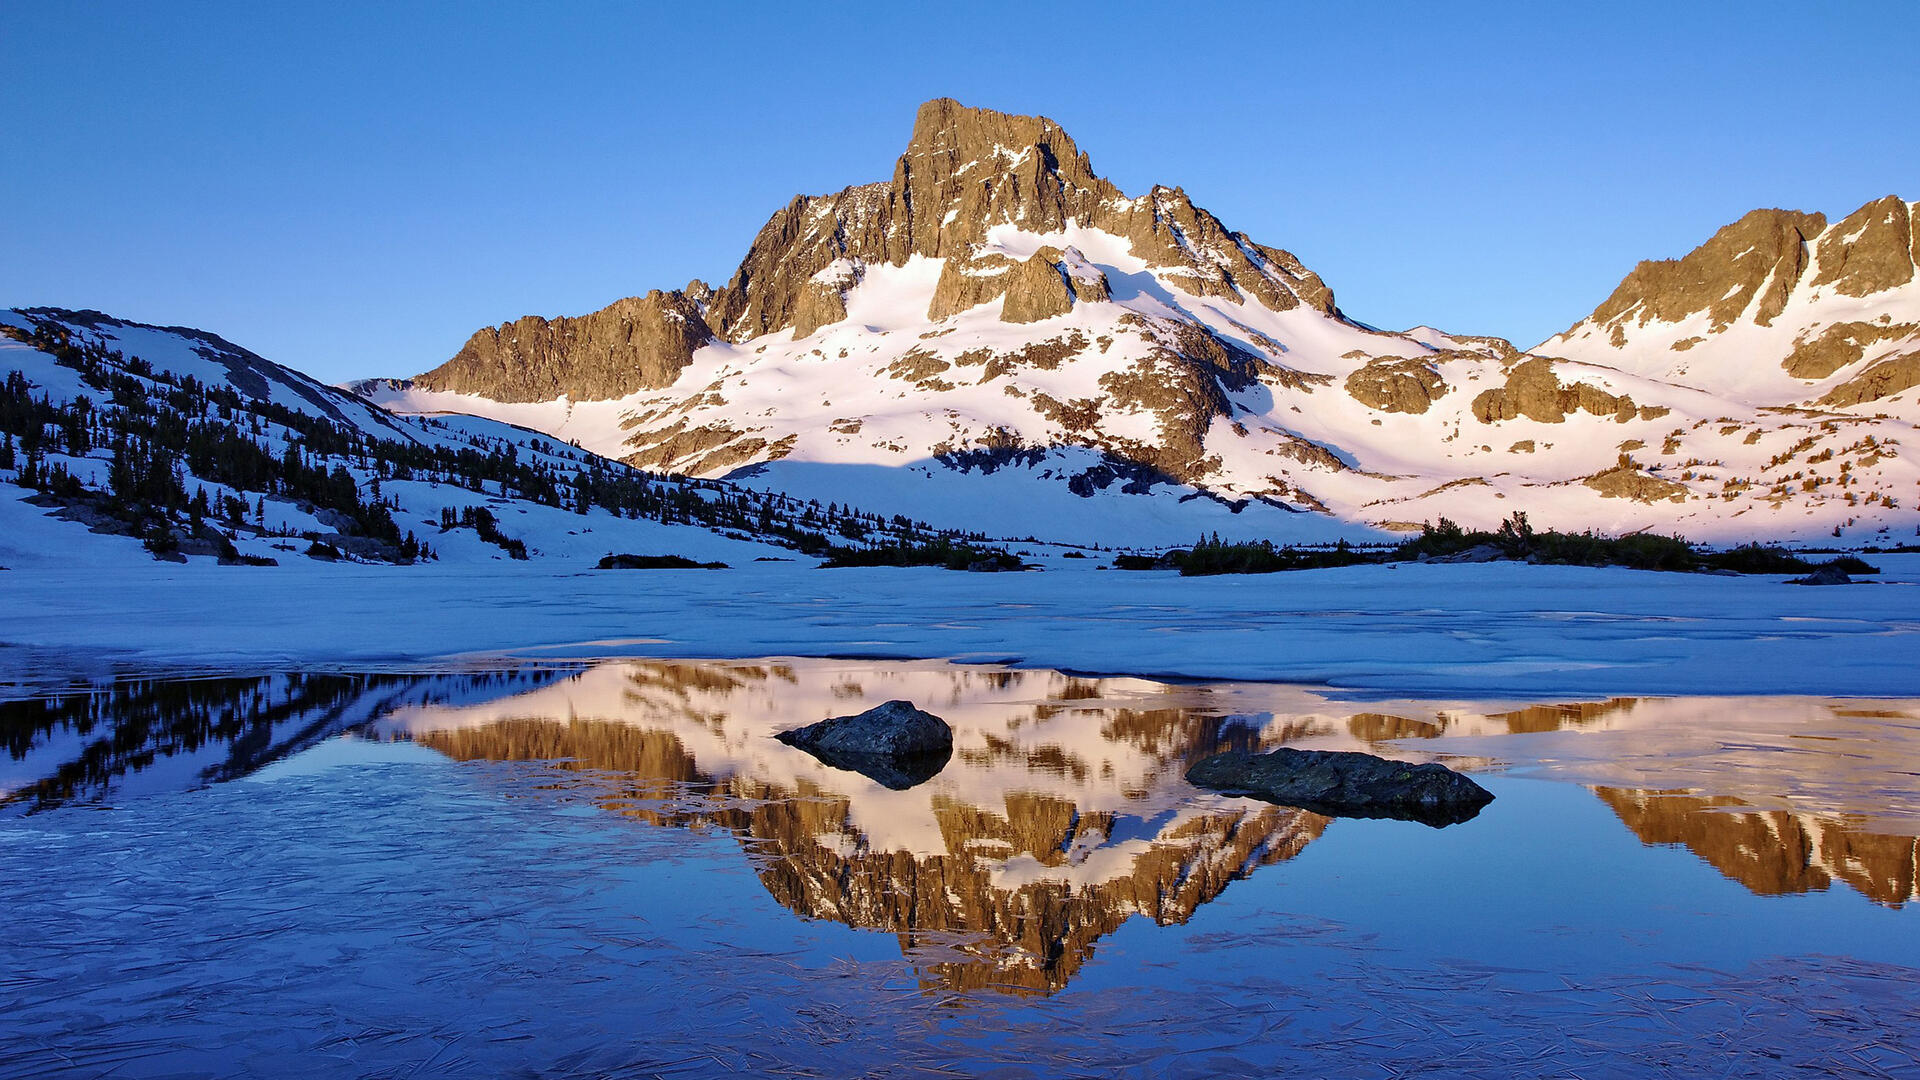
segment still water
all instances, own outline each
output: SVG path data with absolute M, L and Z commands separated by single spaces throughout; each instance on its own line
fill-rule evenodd
M 769 660 L 613 663 L 494 672 L 125 679 L 0 704 L 0 1075 L 1216 1075 L 1292 1069 L 1306 1075 L 1904 1075 L 1920 1075 L 1920 702 L 1774 698 L 1619 699 L 1570 703 L 1356 700 L 1297 685 L 1171 683 L 925 661 Z M 1198 790 L 1182 779 L 1187 765 L 1222 748 L 1356 749 L 1470 770 L 1498 799 L 1457 826 L 1338 818 Z M 897 791 L 775 741 L 773 733 L 902 697 L 954 726 L 955 755 L 932 780 Z

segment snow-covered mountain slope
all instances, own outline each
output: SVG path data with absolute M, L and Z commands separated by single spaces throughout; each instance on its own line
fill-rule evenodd
M 1290 254 L 1231 231 L 1175 187 L 1130 198 L 1093 172 L 1087 157 L 1055 123 L 941 102 L 924 105 L 892 180 L 795 200 L 770 219 L 727 286 L 650 293 L 582 318 L 527 318 L 478 333 L 450 362 L 413 380 L 367 382 L 357 388 L 397 412 L 476 414 L 535 428 L 639 466 L 908 511 L 940 524 L 1083 541 L 1167 543 L 1204 531 L 1315 540 L 1446 517 L 1485 527 L 1519 509 L 1556 528 L 1677 530 L 1698 538 L 1910 534 L 1920 474 L 1901 453 L 1916 416 L 1860 406 L 1849 380 L 1872 370 L 1871 391 L 1890 384 L 1877 350 L 1791 401 L 1736 379 L 1704 383 L 1651 352 L 1629 363 L 1575 329 L 1534 356 L 1498 338 L 1457 336 L 1424 327 L 1388 334 L 1345 318 L 1325 283 Z M 1850 292 L 1898 275 L 1879 255 L 1883 228 L 1848 219 L 1805 274 L 1822 313 L 1884 328 L 1905 325 L 1907 310 L 1876 310 L 1886 291 Z
M 198 330 L 131 324 L 99 313 L 38 309 L 0 311 L 0 565 L 100 564 L 205 555 L 236 563 L 321 557 L 387 562 L 557 559 L 590 562 L 610 553 L 667 554 L 733 563 L 793 555 L 791 548 L 885 540 L 916 526 L 840 508 L 825 509 L 719 482 L 656 478 L 528 430 L 477 417 L 404 418 Z

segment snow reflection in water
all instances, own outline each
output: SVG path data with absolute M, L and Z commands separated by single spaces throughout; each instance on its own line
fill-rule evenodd
M 0 823 L 0 905 L 14 914 L 0 998 L 0 1074 L 335 1069 L 344 1072 L 870 1071 L 905 1075 L 924 1068 L 1203 1074 L 1305 1062 L 1322 1075 L 1373 1075 L 1415 1065 L 1462 1073 L 1723 1063 L 1729 1045 L 1756 1065 L 1858 1074 L 1910 1062 L 1920 1013 L 1914 934 L 1917 714 L 1912 702 L 1668 699 L 1552 705 L 1340 700 L 1297 686 L 1160 683 L 928 662 L 787 660 L 610 663 L 579 671 L 124 685 L 94 696 L 0 706 L 0 728 L 15 753 L 0 786 L 16 816 Z M 1403 823 L 1343 821 L 1193 790 L 1180 775 L 1217 748 L 1284 744 L 1372 750 L 1475 768 L 1501 798 L 1480 820 L 1441 832 Z M 773 741 L 772 732 L 902 696 L 954 724 L 955 758 L 929 783 L 895 792 Z M 297 750 L 249 783 L 180 790 L 241 775 Z

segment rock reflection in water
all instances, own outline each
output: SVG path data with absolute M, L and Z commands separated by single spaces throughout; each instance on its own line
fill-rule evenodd
M 741 837 L 769 894 L 796 913 L 894 933 L 929 985 L 1047 993 L 1062 988 L 1105 936 L 1136 914 L 1164 925 L 1183 922 L 1237 878 L 1297 853 L 1327 825 L 1319 815 L 1201 793 L 1181 779 L 1187 763 L 1224 748 L 1257 744 L 1259 728 L 1205 706 L 1205 690 L 1130 679 L 1082 679 L 1058 673 L 919 664 L 855 665 L 830 660 L 755 664 L 628 663 L 601 667 L 549 690 L 470 710 L 405 709 L 380 726 L 461 760 L 559 760 L 603 807 L 659 825 L 724 828 Z M 954 759 L 931 781 L 904 792 L 826 765 L 772 738 L 779 729 L 901 697 L 938 712 L 955 729 Z

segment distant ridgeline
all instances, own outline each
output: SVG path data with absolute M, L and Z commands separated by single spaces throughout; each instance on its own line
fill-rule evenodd
M 907 545 L 963 537 L 908 521 L 743 489 L 727 482 L 648 474 L 503 423 L 398 416 L 201 332 L 128 323 L 91 313 L 28 308 L 0 325 L 0 481 L 37 492 L 31 501 L 103 533 L 137 537 L 157 558 L 214 555 L 224 563 L 268 563 L 266 549 L 394 564 L 440 558 L 449 532 L 466 529 L 514 560 L 540 554 L 538 536 L 513 537 L 502 530 L 502 512 L 516 504 L 703 528 L 727 537 L 825 554 L 831 548 Z M 170 360 L 159 360 L 113 346 L 134 335 L 158 343 Z

